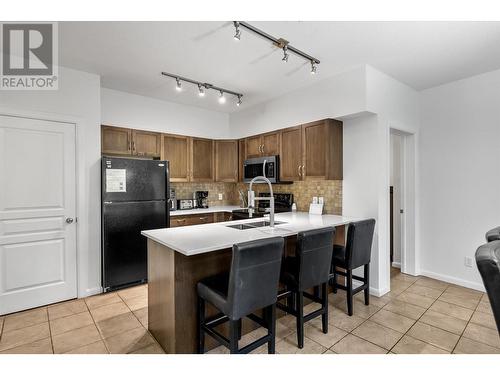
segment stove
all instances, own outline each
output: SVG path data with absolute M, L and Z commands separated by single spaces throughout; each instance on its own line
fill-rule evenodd
M 285 212 L 289 212 L 292 210 L 293 198 L 293 194 L 289 193 L 274 193 L 275 207 L 275 213 Z M 262 217 L 270 212 L 269 201 L 258 201 L 258 207 L 255 209 L 252 217 Z M 238 209 L 232 211 L 233 220 L 249 219 L 248 209 Z M 259 197 L 269 197 L 271 193 L 259 193 Z

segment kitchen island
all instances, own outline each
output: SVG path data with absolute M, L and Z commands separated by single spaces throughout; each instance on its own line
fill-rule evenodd
M 293 252 L 297 233 L 312 229 L 330 226 L 337 227 L 335 243 L 343 244 L 345 235 L 344 226 L 356 219 L 335 215 L 311 215 L 301 212 L 275 214 L 275 219 L 278 224 L 274 228 L 266 227 L 259 227 L 248 229 L 237 229 L 229 226 L 260 222 L 268 218 L 257 218 L 237 221 L 143 231 L 142 234 L 148 238 L 148 329 L 167 353 L 195 353 L 197 340 L 196 317 L 196 283 L 206 277 L 229 270 L 233 244 L 276 236 L 285 237 L 285 256 Z M 248 321 L 243 323 L 243 332 L 248 332 L 254 328 Z M 216 342 L 208 339 L 206 343 L 207 348 L 214 347 Z

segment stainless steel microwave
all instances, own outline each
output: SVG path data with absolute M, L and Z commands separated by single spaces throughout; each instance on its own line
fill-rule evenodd
M 245 160 L 243 166 L 244 176 L 243 181 L 249 183 L 254 177 L 261 176 L 265 176 L 273 183 L 279 182 L 279 155 L 271 156 L 249 159 Z

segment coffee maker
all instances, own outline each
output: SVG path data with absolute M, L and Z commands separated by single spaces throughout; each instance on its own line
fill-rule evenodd
M 197 208 L 208 208 L 208 191 L 196 191 L 195 196 L 196 202 L 197 204 Z

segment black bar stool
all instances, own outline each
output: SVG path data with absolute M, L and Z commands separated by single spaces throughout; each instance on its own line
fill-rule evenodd
M 371 256 L 371 250 L 375 223 L 375 219 L 369 219 L 356 222 L 350 223 L 348 227 L 346 246 L 334 245 L 331 267 L 332 267 L 331 282 L 334 294 L 339 288 L 347 291 L 347 304 L 349 317 L 353 315 L 353 295 L 364 289 L 365 305 L 369 305 L 369 267 Z M 353 270 L 364 265 L 364 277 L 356 276 L 352 274 Z M 346 276 L 346 286 L 337 283 L 337 275 Z M 353 279 L 363 282 L 363 285 L 353 289 L 352 284 Z M 336 267 L 344 268 L 346 272 L 338 271 Z
M 479 247 L 476 252 L 475 256 L 478 269 L 480 273 L 487 292 L 499 334 L 500 334 L 500 240 L 495 240 Z
M 288 298 L 287 306 L 278 302 L 277 307 L 296 317 L 298 345 L 299 349 L 304 347 L 304 323 L 321 315 L 322 317 L 322 328 L 324 333 L 328 333 L 328 298 L 327 285 L 329 278 L 329 274 L 332 254 L 333 240 L 335 232 L 335 228 L 329 227 L 302 232 L 298 234 L 297 239 L 296 253 L 295 257 L 286 257 L 283 264 L 280 280 L 286 287 L 285 291 L 281 291 L 277 299 Z M 304 316 L 303 310 L 304 302 L 304 297 L 321 304 L 321 308 Z M 321 286 L 322 292 L 320 296 L 307 293 L 306 290 L 312 288 Z
M 275 354 L 275 313 L 278 285 L 284 242 L 280 237 L 266 239 L 258 240 L 233 245 L 231 269 L 229 273 L 217 275 L 205 279 L 197 283 L 198 299 L 198 324 L 199 334 L 198 353 L 204 353 L 204 343 L 205 333 L 210 335 L 220 343 L 230 349 L 230 353 L 246 354 L 266 343 L 268 344 L 268 353 Z M 238 341 L 241 335 L 241 319 L 246 316 L 268 330 L 268 334 L 241 349 L 238 349 Z M 207 319 L 205 315 L 205 301 L 215 306 L 221 313 Z M 229 321 L 229 339 L 214 330 L 215 327 Z M 264 309 L 264 318 L 257 316 L 251 313 L 260 309 Z
M 500 227 L 496 227 L 488 231 L 485 236 L 488 243 L 489 242 L 500 240 Z

